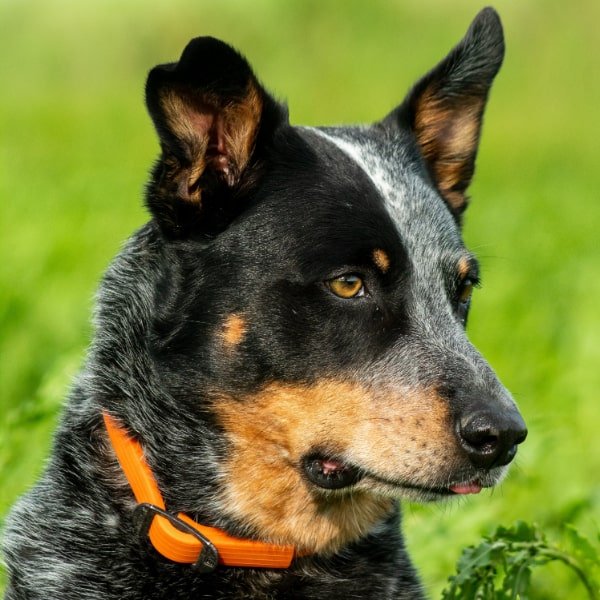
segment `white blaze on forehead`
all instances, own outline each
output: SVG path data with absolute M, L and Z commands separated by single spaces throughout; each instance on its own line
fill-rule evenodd
M 327 140 L 338 148 L 363 170 L 373 183 L 385 200 L 394 204 L 402 200 L 400 191 L 390 177 L 389 173 L 390 169 L 375 147 L 369 147 L 369 141 L 360 142 L 339 137 L 317 128 L 307 128 L 308 130 Z
M 378 142 L 364 135 L 360 137 L 361 132 L 360 128 L 352 129 L 358 135 L 354 136 L 349 131 L 330 129 L 325 131 L 321 129 L 310 127 L 302 128 L 315 134 L 337 148 L 366 174 L 381 196 L 390 216 L 402 234 L 403 241 L 406 248 L 417 254 L 427 254 L 430 260 L 445 247 L 453 254 L 461 245 L 460 236 L 454 220 L 437 193 L 420 175 L 410 158 L 404 155 L 400 142 L 397 146 L 392 142 Z

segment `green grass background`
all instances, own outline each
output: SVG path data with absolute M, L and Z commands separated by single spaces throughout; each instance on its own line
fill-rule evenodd
M 188 38 L 207 33 L 231 42 L 244 51 L 267 86 L 289 103 L 292 122 L 308 125 L 377 120 L 402 99 L 408 87 L 460 38 L 481 4 L 474 0 L 364 1 L 189 0 L 69 2 L 65 0 L 2 0 L 0 12 L 0 514 L 4 515 L 15 498 L 30 486 L 43 467 L 63 398 L 91 337 L 90 315 L 94 291 L 101 273 L 127 236 L 147 218 L 141 203 L 142 186 L 158 147 L 141 99 L 145 75 L 150 66 L 177 58 Z M 600 450 L 598 392 L 600 385 L 600 171 L 599 112 L 600 104 L 600 3 L 596 0 L 499 0 L 496 4 L 505 24 L 508 54 L 491 96 L 465 230 L 466 241 L 484 263 L 484 288 L 477 291 L 469 327 L 471 336 L 516 396 L 531 431 L 506 482 L 498 489 L 450 506 L 407 507 L 405 525 L 409 547 L 432 597 L 437 597 L 462 548 L 499 524 L 521 519 L 536 521 L 552 532 L 569 520 L 591 535 L 597 534 L 600 502 Z M 545 568 L 535 579 L 535 599 L 583 598 L 578 585 L 560 568 Z

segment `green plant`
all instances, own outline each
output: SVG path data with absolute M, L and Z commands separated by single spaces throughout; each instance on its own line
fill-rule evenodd
M 574 528 L 567 525 L 564 530 L 567 544 L 561 545 L 549 542 L 546 536 L 537 526 L 518 521 L 512 528 L 499 527 L 491 536 L 485 537 L 480 544 L 465 548 L 457 564 L 457 573 L 449 578 L 449 585 L 443 590 L 442 600 L 526 600 L 530 597 L 529 593 L 533 568 L 542 566 L 554 561 L 558 561 L 572 570 L 582 583 L 590 599 L 595 600 L 600 599 L 600 588 L 598 578 L 600 567 L 600 548 L 594 545 Z

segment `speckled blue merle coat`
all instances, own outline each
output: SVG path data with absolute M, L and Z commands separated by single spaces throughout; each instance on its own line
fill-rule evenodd
M 387 598 L 420 599 L 424 593 L 402 543 L 398 499 L 435 500 L 497 484 L 526 432 L 509 394 L 463 332 L 473 287 L 479 279 L 477 262 L 461 241 L 460 224 L 473 171 L 485 102 L 503 56 L 502 29 L 495 11 L 487 8 L 479 14 L 458 46 L 411 90 L 404 102 L 384 119 L 370 127 L 306 128 L 289 126 L 286 110 L 262 88 L 245 60 L 227 45 L 208 37 L 192 40 L 177 63 L 158 66 L 149 75 L 145 96 L 160 139 L 161 151 L 146 192 L 152 220 L 134 235 L 106 273 L 99 292 L 95 336 L 86 365 L 73 388 L 56 435 L 52 457 L 38 484 L 16 504 L 6 524 L 4 551 L 9 573 L 7 600 L 295 598 Z M 284 571 L 220 567 L 209 575 L 162 558 L 134 530 L 131 517 L 135 501 L 108 442 L 101 412 L 111 413 L 139 440 L 169 509 L 242 537 L 295 546 L 304 555 Z

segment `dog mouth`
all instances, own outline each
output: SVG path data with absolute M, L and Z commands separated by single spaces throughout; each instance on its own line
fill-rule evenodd
M 498 481 L 487 473 L 483 476 L 460 476 L 444 485 L 434 485 L 430 486 L 389 479 L 376 474 L 349 463 L 338 457 L 319 454 L 310 454 L 301 461 L 301 468 L 305 476 L 313 485 L 324 490 L 334 490 L 357 489 L 358 484 L 365 489 L 370 489 L 376 493 L 398 497 L 402 496 L 424 500 L 434 500 L 439 498 L 480 493 L 484 487 L 492 487 Z
M 314 454 L 304 458 L 302 462 L 302 469 L 309 481 L 318 487 L 329 490 L 337 490 L 346 488 L 354 485 L 364 478 L 366 474 L 360 469 L 337 458 Z

